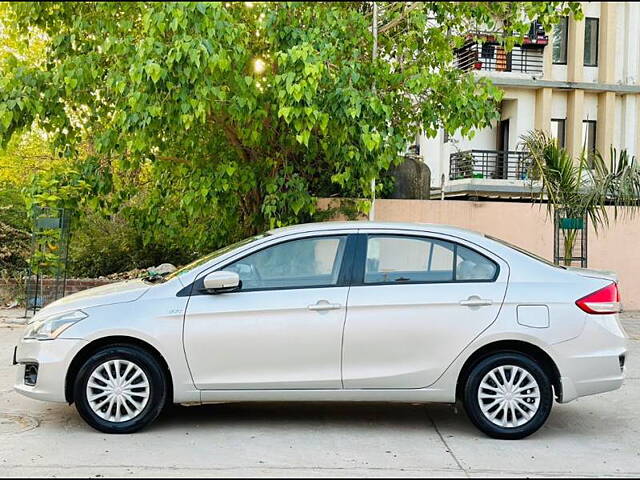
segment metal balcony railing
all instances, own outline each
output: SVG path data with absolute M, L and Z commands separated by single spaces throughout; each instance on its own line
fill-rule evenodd
M 525 180 L 529 177 L 529 172 L 531 163 L 529 152 L 523 151 L 480 150 L 474 149 L 466 151 L 452 153 L 450 156 L 450 169 L 449 176 L 450 180 L 470 178 L 491 179 L 502 179 Z
M 514 47 L 512 51 L 508 52 L 500 45 L 493 43 L 472 43 L 467 44 L 456 51 L 456 67 L 464 71 L 478 70 L 496 72 L 515 72 L 533 74 L 541 74 L 543 71 L 543 50 L 540 48 L 534 48 L 519 46 Z

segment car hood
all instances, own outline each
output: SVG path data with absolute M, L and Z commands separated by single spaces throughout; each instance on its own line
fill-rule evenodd
M 568 271 L 570 271 L 582 276 L 595 278 L 599 278 L 614 281 L 612 282 L 617 282 L 618 278 L 616 273 L 611 271 L 591 269 L 575 267 L 566 267 Z
M 69 295 L 55 301 L 45 307 L 37 315 L 37 317 L 49 315 L 65 311 L 134 301 L 138 299 L 147 291 L 152 287 L 140 279 L 136 279 L 109 284 L 92 288 Z

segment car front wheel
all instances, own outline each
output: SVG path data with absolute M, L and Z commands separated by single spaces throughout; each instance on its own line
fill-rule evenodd
M 139 348 L 127 345 L 116 345 L 99 350 L 84 362 L 76 377 L 74 388 L 74 397 L 77 409 L 82 418 L 93 428 L 106 433 L 131 433 L 140 429 L 151 423 L 161 412 L 167 400 L 167 391 L 164 373 L 153 356 Z
M 473 367 L 467 378 L 464 391 L 464 406 L 472 422 L 482 431 L 491 437 L 503 439 L 520 439 L 532 434 L 544 424 L 550 413 L 553 401 L 552 385 L 545 371 L 531 358 L 523 354 L 506 352 L 492 355 L 484 359 Z

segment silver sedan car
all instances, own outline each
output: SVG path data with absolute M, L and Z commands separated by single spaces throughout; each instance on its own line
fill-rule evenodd
M 323 401 L 462 402 L 471 421 L 487 435 L 511 440 L 532 434 L 546 422 L 554 399 L 561 403 L 621 387 L 624 375 L 626 336 L 619 321 L 620 300 L 615 276 L 606 272 L 559 267 L 509 244 L 476 232 L 440 225 L 360 222 L 332 222 L 294 226 L 266 232 L 215 252 L 154 283 L 139 279 L 96 288 L 65 297 L 43 308 L 30 322 L 14 354 L 17 371 L 16 390 L 29 397 L 49 401 L 75 403 L 79 413 L 93 428 L 110 433 L 131 433 L 151 423 L 168 403 L 192 404 L 247 401 Z

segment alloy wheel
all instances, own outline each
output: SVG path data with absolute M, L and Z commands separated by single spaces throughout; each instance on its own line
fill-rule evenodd
M 529 422 L 535 415 L 540 405 L 540 389 L 533 375 L 523 368 L 513 365 L 502 365 L 491 370 L 484 376 L 478 388 L 478 402 L 483 415 L 494 424 L 501 427 L 519 427 Z
M 140 366 L 130 361 L 121 359 L 117 359 L 104 362 L 94 369 L 89 378 L 86 389 L 86 397 L 93 412 L 101 418 L 110 422 L 122 423 L 133 419 L 143 411 L 149 401 L 150 393 L 150 386 L 147 376 Z

